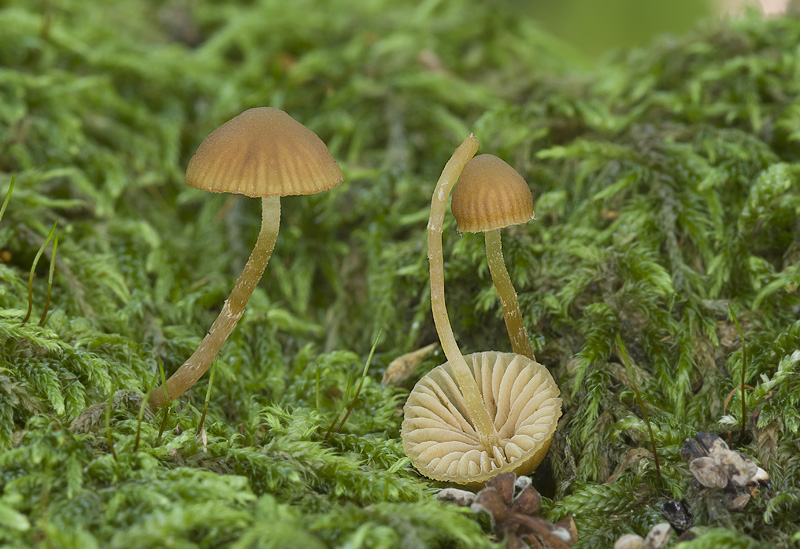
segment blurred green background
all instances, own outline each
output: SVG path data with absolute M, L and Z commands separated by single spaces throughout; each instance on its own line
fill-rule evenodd
M 527 2 L 529 12 L 547 28 L 591 57 L 601 54 L 612 47 L 644 45 L 655 36 L 662 33 L 682 33 L 688 31 L 698 19 L 712 16 L 712 2 L 700 0 L 558 0 Z
M 681 34 L 690 30 L 698 20 L 721 17 L 734 17 L 749 11 L 758 11 L 771 15 L 786 11 L 795 11 L 797 3 L 784 0 L 658 0 L 541 0 L 537 1 L 509 0 L 514 9 L 541 22 L 542 26 L 575 47 L 589 59 L 594 59 L 614 48 L 646 45 L 653 38 L 664 33 Z

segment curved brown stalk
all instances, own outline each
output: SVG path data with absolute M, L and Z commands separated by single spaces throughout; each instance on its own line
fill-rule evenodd
M 261 278 L 272 253 L 278 235 L 280 220 L 280 198 L 276 196 L 262 198 L 262 223 L 256 244 L 245 266 L 221 312 L 196 350 L 167 381 L 168 399 L 172 400 L 179 397 L 196 383 L 208 369 L 218 354 L 222 346 L 232 332 L 242 315 L 248 300 Z M 149 394 L 149 404 L 154 411 L 166 403 L 163 387 L 159 386 Z
M 511 281 L 503 259 L 500 229 L 485 232 L 485 240 L 487 259 L 492 279 L 499 296 L 507 330 L 514 353 L 523 355 L 530 359 L 535 360 L 534 354 L 524 325 L 515 290 Z
M 466 163 L 474 156 L 478 148 L 478 140 L 472 133 L 456 150 L 446 165 L 434 190 L 428 227 L 428 254 L 430 265 L 431 303 L 433 317 L 443 350 L 452 368 L 453 373 L 465 399 L 468 414 L 484 446 L 490 454 L 499 443 L 498 435 L 481 396 L 477 383 L 463 357 L 454 336 L 445 305 L 442 236 L 444 216 L 449 195 Z

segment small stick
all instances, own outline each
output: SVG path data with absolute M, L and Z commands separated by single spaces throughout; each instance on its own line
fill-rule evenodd
M 334 418 L 325 435 L 322 440 L 327 440 L 333 430 L 333 429 L 340 417 L 343 410 L 339 410 Z
M 327 440 L 328 436 L 330 435 L 339 419 L 344 409 L 338 411 L 334 419 L 326 433 L 323 440 Z M 349 374 L 346 389 L 344 393 L 344 401 L 348 398 L 351 386 L 352 386 L 352 374 Z
M 54 239 L 49 272 L 48 283 L 45 306 L 39 322 L 39 326 L 42 327 L 45 325 L 50 302 L 54 271 L 55 270 L 57 247 L 59 238 L 57 233 Z
M 618 333 L 617 336 L 617 342 L 622 355 L 624 365 L 633 386 L 635 394 L 649 432 L 656 470 L 659 481 L 662 481 L 660 469 L 660 465 L 655 442 L 653 430 L 646 411 L 642 397 L 632 371 L 628 362 L 628 356 L 624 345 Z
M 57 227 L 57 222 L 55 222 L 46 239 L 40 248 L 35 257 L 30 270 L 28 290 L 28 308 L 27 313 L 20 326 L 24 326 L 30 318 L 32 311 L 32 295 L 33 279 L 36 267 L 46 247 L 54 235 Z

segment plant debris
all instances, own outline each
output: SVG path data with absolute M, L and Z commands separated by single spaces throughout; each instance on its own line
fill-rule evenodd
M 483 512 L 489 515 L 495 533 L 499 539 L 507 539 L 509 549 L 531 548 L 554 549 L 565 549 L 571 547 L 577 540 L 578 534 L 572 517 L 567 517 L 554 524 L 543 518 L 536 516 L 541 509 L 541 497 L 531 483 L 528 477 L 516 477 L 515 473 L 502 473 L 487 482 L 485 488 L 479 492 L 471 506 L 472 510 L 477 513 Z
M 661 514 L 677 532 L 681 534 L 689 530 L 693 525 L 691 513 L 687 503 L 684 501 L 679 502 L 670 500 L 664 503 L 661 508 Z
M 476 498 L 476 494 L 470 491 L 456 488 L 446 488 L 437 493 L 437 500 L 447 503 L 451 503 L 463 507 L 468 507 L 472 505 Z
M 402 355 L 394 359 L 387 367 L 381 381 L 382 385 L 389 385 L 400 386 L 413 376 L 421 362 L 438 347 L 439 343 L 435 342 L 414 351 Z
M 703 432 L 698 434 L 692 439 L 686 439 L 680 453 L 683 458 L 689 462 L 689 467 L 697 482 L 707 489 L 723 489 L 727 509 L 733 511 L 741 511 L 752 497 L 758 495 L 761 487 L 769 487 L 769 478 L 766 472 L 755 464 L 752 460 L 737 452 L 731 450 L 721 437 L 711 433 Z
M 614 549 L 663 549 L 668 544 L 672 534 L 672 529 L 669 523 L 659 523 L 652 527 L 645 538 L 635 534 L 625 534 L 618 539 L 614 545 Z

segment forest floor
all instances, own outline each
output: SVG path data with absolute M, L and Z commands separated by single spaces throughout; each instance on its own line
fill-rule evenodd
M 533 477 L 544 498 L 541 516 L 551 521 L 574 517 L 581 547 L 609 547 L 626 532 L 644 535 L 679 503 L 686 514 L 668 517 L 685 534 L 683 547 L 792 547 L 800 541 L 800 186 L 800 18 L 705 23 L 683 37 L 656 38 L 648 47 L 613 54 L 593 69 L 534 22 L 488 2 L 331 2 L 322 12 L 313 0 L 196 3 L 125 0 L 110 2 L 11 0 L 0 11 L 0 202 L 15 181 L 0 228 L 0 545 L 10 547 L 493 547 L 500 543 L 486 515 L 435 499 L 445 485 L 422 478 L 403 453 L 400 437 L 403 404 L 416 379 L 446 360 L 438 346 L 420 360 L 416 372 L 398 386 L 380 383 L 393 359 L 438 341 L 431 316 L 426 230 L 433 186 L 453 150 L 470 132 L 523 175 L 534 193 L 535 221 L 503 231 L 505 257 L 537 359 L 549 368 L 561 390 L 563 413 L 546 461 Z M 142 407 L 144 396 L 188 358 L 220 310 L 255 241 L 260 220 L 258 200 L 202 192 L 183 184 L 185 165 L 204 136 L 246 108 L 266 105 L 282 108 L 319 135 L 341 165 L 346 183 L 324 194 L 284 198 L 278 246 L 244 314 L 218 358 L 202 437 L 197 435 L 210 375 L 163 412 Z M 444 227 L 446 296 L 454 331 L 464 352 L 511 349 L 479 235 L 459 235 L 449 212 Z M 767 472 L 771 482 L 749 487 L 702 488 L 681 452 L 685 439 L 713 432 Z M 373 343 L 376 350 L 353 410 L 339 430 L 325 434 L 351 400 Z M 658 472 L 635 388 L 640 388 L 660 464 Z

